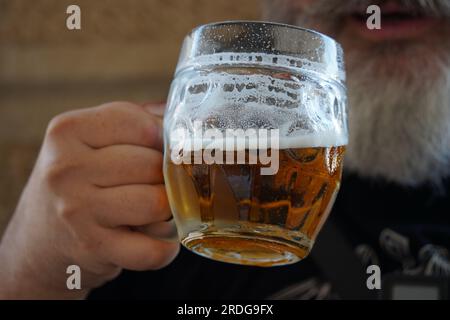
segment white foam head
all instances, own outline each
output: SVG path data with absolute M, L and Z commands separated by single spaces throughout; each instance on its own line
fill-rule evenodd
M 258 69 L 232 65 L 223 67 L 221 71 L 208 72 L 191 70 L 181 72 L 172 86 L 168 109 L 165 118 L 165 126 L 166 134 L 169 138 L 169 144 L 180 143 L 180 137 L 175 137 L 174 131 L 185 130 L 182 140 L 187 145 L 192 145 L 194 149 L 202 148 L 213 143 L 227 147 L 224 138 L 226 129 L 250 130 L 248 129 L 278 129 L 279 148 L 325 147 L 346 145 L 348 138 L 344 88 L 338 83 L 327 81 L 319 77 L 313 71 L 294 74 L 282 70 Z M 221 139 L 202 138 L 201 143 L 195 133 L 207 131 L 213 129 L 223 134 Z M 244 142 L 237 145 L 253 146 L 256 142 L 247 137 Z M 264 59 L 274 59 L 263 54 L 258 54 Z M 230 54 L 226 53 L 226 59 L 230 59 Z M 213 59 L 219 59 L 216 54 Z

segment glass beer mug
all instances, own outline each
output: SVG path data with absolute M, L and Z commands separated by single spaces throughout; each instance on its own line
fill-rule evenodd
M 327 218 L 340 185 L 343 157 L 348 138 L 346 107 L 345 79 L 342 48 L 333 39 L 316 32 L 288 25 L 258 22 L 226 22 L 199 26 L 185 38 L 169 95 L 164 121 L 165 154 L 164 159 L 164 175 L 169 200 L 181 243 L 187 248 L 202 256 L 221 261 L 246 265 L 271 266 L 293 263 L 307 256 L 321 227 Z

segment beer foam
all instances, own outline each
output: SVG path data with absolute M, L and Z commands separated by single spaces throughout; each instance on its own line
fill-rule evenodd
M 347 145 L 348 141 L 346 137 L 340 136 L 333 133 L 324 133 L 305 136 L 285 137 L 281 138 L 273 147 L 270 139 L 267 139 L 267 142 L 260 146 L 258 139 L 254 138 L 247 139 L 242 137 L 237 137 L 233 139 L 220 138 L 218 139 L 198 139 L 188 138 L 181 140 L 172 139 L 169 144 L 170 148 L 176 147 L 180 150 L 189 151 L 196 151 L 206 149 L 228 151 L 236 151 L 260 149 L 268 149 L 272 148 L 281 150 L 288 149 L 315 147 L 335 147 Z
M 252 68 L 232 66 L 229 72 L 221 71 L 208 72 L 189 70 L 181 72 L 172 86 L 168 109 L 164 118 L 166 131 L 171 147 L 183 143 L 190 150 L 203 149 L 213 143 L 217 145 L 227 145 L 224 138 L 213 141 L 209 139 L 198 140 L 195 135 L 195 122 L 201 122 L 201 130 L 216 129 L 223 133 L 226 129 L 256 129 L 279 129 L 279 148 L 325 147 L 347 145 L 347 130 L 345 102 L 345 93 L 341 85 L 322 79 L 316 75 L 305 72 L 297 75 L 291 73 L 273 70 L 255 72 Z M 237 144 L 247 146 L 257 144 L 254 138 L 237 137 Z M 173 132 L 179 129 L 186 131 L 183 138 L 173 136 Z M 279 57 L 262 55 L 264 59 Z M 204 59 L 219 59 L 215 55 Z

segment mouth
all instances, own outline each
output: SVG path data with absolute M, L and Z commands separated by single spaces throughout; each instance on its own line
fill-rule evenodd
M 428 32 L 439 22 L 439 18 L 424 14 L 419 10 L 405 6 L 398 2 L 390 1 L 379 6 L 380 8 L 380 29 L 369 29 L 366 22 L 373 13 L 368 14 L 363 10 L 359 10 L 351 14 L 348 18 L 352 29 L 360 36 L 369 40 L 375 41 L 398 40 L 406 40 L 419 37 Z

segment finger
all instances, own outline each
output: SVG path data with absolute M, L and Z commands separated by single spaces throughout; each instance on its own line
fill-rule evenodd
M 175 222 L 172 218 L 171 220 L 160 222 L 156 222 L 146 225 L 133 228 L 135 230 L 145 234 L 153 238 L 169 241 L 178 241 L 178 236 Z
M 145 111 L 143 107 L 138 105 L 127 102 L 112 102 L 93 108 L 80 110 L 70 116 L 68 126 L 72 125 L 70 129 L 75 132 L 80 140 L 86 144 L 94 148 L 100 148 L 117 144 L 128 144 L 154 148 L 162 150 L 163 146 L 162 129 L 162 123 L 161 119 Z
M 159 184 L 164 183 L 163 172 L 163 156 L 161 152 L 156 150 L 139 146 L 127 145 L 114 145 L 95 150 L 92 156 L 92 162 L 102 164 L 97 166 L 87 166 L 85 170 L 92 184 L 102 187 L 110 187 L 122 185 L 137 184 Z
M 145 103 L 143 104 L 143 108 L 148 112 L 161 118 L 163 117 L 166 108 L 166 104 L 165 102 L 161 103 L 160 102 L 156 103 L 150 103 Z
M 101 189 L 96 192 L 95 199 L 92 199 L 90 209 L 96 217 L 99 224 L 107 227 L 128 226 L 136 226 L 145 225 L 157 222 L 165 221 L 171 218 L 171 213 L 164 185 L 129 185 L 110 188 Z
M 129 230 L 124 228 L 118 229 L 110 229 L 108 233 L 107 240 L 102 249 L 102 253 L 107 260 L 116 265 L 126 269 L 139 271 L 148 270 L 153 270 L 161 268 L 170 263 L 176 256 L 179 250 L 179 244 L 174 242 L 168 242 L 151 238 L 141 233 Z

